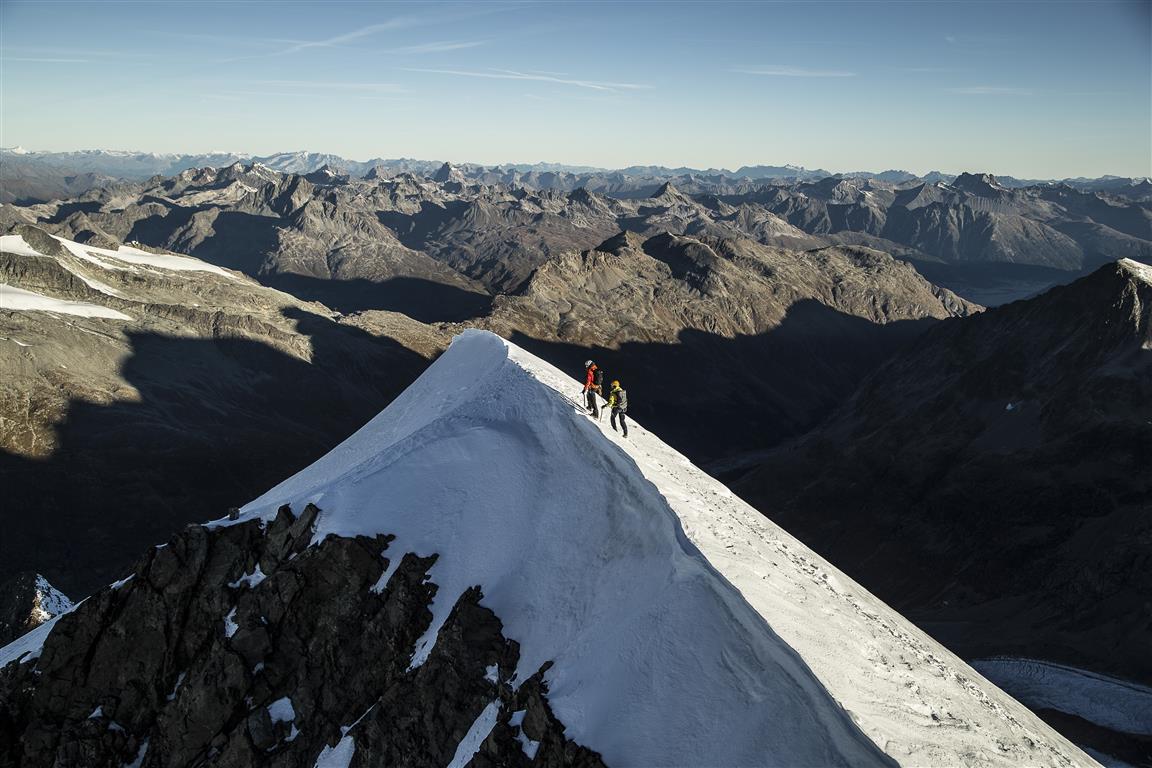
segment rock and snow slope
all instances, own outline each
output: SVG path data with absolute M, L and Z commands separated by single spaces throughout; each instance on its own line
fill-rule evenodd
M 0 748 L 32 765 L 119 759 L 144 765 L 366 765 L 389 764 L 642 766 L 1093 765 L 1091 760 L 1021 706 L 638 425 L 625 441 L 579 412 L 576 381 L 492 334 L 470 330 L 388 408 L 328 455 L 243 508 L 237 518 L 190 529 L 140 561 L 135 577 L 106 589 L 18 646 L 0 652 Z M 292 704 L 292 722 L 273 715 L 286 697 Z
M 376 419 L 318 462 L 243 508 L 241 519 L 271 519 L 282 504 L 322 508 L 313 537 L 395 534 L 394 546 L 426 556 L 439 555 L 430 577 L 439 587 L 431 625 L 413 650 L 412 667 L 422 664 L 457 596 L 479 583 L 485 604 L 504 622 L 505 634 L 520 643 L 519 680 L 554 660 L 546 675 L 552 708 L 573 740 L 599 752 L 609 765 L 852 765 L 898 763 L 920 765 L 1090 765 L 1090 759 L 932 640 L 637 425 L 627 442 L 580 414 L 569 399 L 579 386 L 557 370 L 489 333 L 465 332 L 434 366 Z

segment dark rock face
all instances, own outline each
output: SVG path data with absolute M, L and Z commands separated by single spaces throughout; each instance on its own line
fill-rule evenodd
M 322 752 L 349 736 L 356 750 L 351 765 L 447 765 L 481 713 L 496 701 L 500 712 L 472 764 L 479 766 L 528 765 L 521 739 L 538 744 L 534 766 L 599 766 L 598 755 L 569 741 L 548 706 L 542 670 L 527 680 L 514 680 L 519 646 L 503 636 L 500 619 L 479 604 L 482 594 L 477 586 L 459 597 L 424 664 L 410 668 L 414 645 L 432 621 L 428 606 L 438 589 L 427 577 L 434 559 L 389 550 L 390 537 L 329 538 L 310 546 L 317 509 L 309 504 L 297 518 L 286 506 L 263 530 L 257 520 L 223 528 L 192 527 L 145 555 L 128 581 L 104 589 L 58 621 L 37 659 L 15 661 L 0 669 L 0 766 L 113 766 L 266 765 L 311 767 Z M 403 558 L 383 587 L 377 585 L 392 558 Z
M 815 432 L 776 451 L 734 488 L 768 515 L 963 656 L 1021 656 L 1061 662 L 1147 684 L 1152 681 L 1152 604 L 1152 548 L 1152 270 L 1123 261 L 1037 298 L 938 324 L 869 377 L 849 402 Z

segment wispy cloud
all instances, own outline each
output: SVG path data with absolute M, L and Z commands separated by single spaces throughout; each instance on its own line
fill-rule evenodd
M 979 85 L 975 86 L 958 87 L 948 89 L 948 92 L 963 95 L 1033 95 L 1034 91 L 1030 89 L 1004 86 Z
M 388 31 L 393 31 L 407 28 L 428 22 L 416 17 L 397 17 L 387 21 L 358 28 L 345 33 L 318 40 L 299 41 L 273 51 L 247 55 L 224 60 L 225 63 L 251 59 L 285 56 L 316 48 L 335 48 L 349 42 Z
M 375 93 L 404 93 L 408 91 L 402 86 L 395 83 L 373 82 L 323 81 L 274 79 L 276 80 L 259 80 L 247 81 L 251 84 L 286 88 L 310 88 L 323 91 L 330 90 L 340 90 Z
M 407 28 L 420 23 L 417 19 L 409 17 L 397 17 L 386 22 L 370 25 L 339 35 L 316 41 L 302 42 L 274 53 L 273 55 L 286 55 L 312 48 L 334 47 L 358 39 L 383 32 Z
M 840 70 L 824 70 L 784 65 L 764 65 L 766 66 L 734 67 L 729 71 L 737 73 L 762 76 L 789 77 L 816 78 L 833 78 L 854 77 L 858 73 Z
M 403 55 L 408 54 L 423 54 L 445 52 L 472 48 L 484 45 L 484 41 L 440 41 L 392 48 L 383 50 L 387 53 Z
M 21 57 L 14 57 L 4 56 L 1 60 L 7 62 L 21 62 L 44 63 L 87 63 L 88 59 L 62 58 Z
M 896 70 L 901 72 L 910 73 L 956 73 L 962 71 L 954 68 L 938 67 L 897 67 Z
M 650 85 L 634 83 L 595 81 L 563 77 L 532 71 L 522 72 L 502 69 L 482 70 L 435 69 L 427 68 L 408 68 L 407 71 L 478 78 L 548 82 L 602 91 L 614 92 L 624 90 L 649 89 Z
M 338 48 L 354 41 L 388 32 L 432 25 L 439 25 L 514 9 L 519 6 L 510 5 L 468 9 L 460 12 L 423 16 L 398 16 L 379 23 L 367 25 L 344 33 L 317 40 L 297 41 L 276 50 L 224 60 L 228 62 L 250 59 L 284 56 L 319 48 Z M 384 51 L 395 53 L 432 53 L 471 47 L 484 44 L 476 41 L 448 41 L 397 47 Z

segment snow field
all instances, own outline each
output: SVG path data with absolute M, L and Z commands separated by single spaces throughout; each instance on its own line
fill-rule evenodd
M 34 249 L 19 235 L 2 235 L 0 239 L 0 251 L 8 252 L 26 256 L 44 257 L 44 255 Z M 117 291 L 105 284 L 71 268 L 68 264 L 61 262 L 62 266 L 93 289 L 114 297 L 121 295 Z
M 5 283 L 0 283 L 0 310 L 31 311 L 40 311 L 94 318 L 104 318 L 129 321 L 134 320 L 129 316 L 116 310 L 91 303 L 58 299 L 12 286 Z
M 208 272 L 239 281 L 237 276 L 224 269 L 191 257 L 168 254 L 156 254 L 127 246 L 121 246 L 115 250 L 94 247 L 53 236 L 57 240 L 72 254 L 78 258 L 105 269 L 118 270 L 130 269 L 134 266 L 148 267 L 172 271 L 195 271 Z

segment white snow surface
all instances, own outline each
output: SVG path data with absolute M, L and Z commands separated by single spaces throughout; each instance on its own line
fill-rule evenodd
M 232 588 L 238 588 L 242 586 L 249 588 L 253 588 L 265 580 L 266 576 L 262 571 L 258 563 L 251 574 L 246 574 L 242 576 L 237 580 L 228 585 Z
M 61 614 L 52 618 L 8 644 L 0 648 L 0 668 L 14 662 L 25 663 L 39 658 L 44 643 Z
M 466 330 L 424 375 L 372 421 L 323 458 L 244 507 L 239 520 L 270 520 L 281 504 L 319 506 L 316 537 L 395 534 L 387 554 L 439 555 L 431 576 L 440 589 L 432 609 L 437 630 L 460 594 L 475 583 L 522 653 L 516 679 L 524 680 L 549 660 L 549 701 L 571 739 L 601 753 L 610 765 L 888 765 L 891 758 L 906 765 L 1096 765 L 1090 758 L 923 633 L 636 423 L 626 441 L 588 417 L 570 397 L 581 385 L 558 370 L 489 332 Z
M 59 299 L 12 286 L 5 283 L 0 283 L 0 310 L 41 311 L 90 317 L 132 321 L 132 317 L 116 310 L 92 303 Z
M 142 740 L 136 755 L 132 762 L 122 764 L 123 768 L 141 768 L 149 746 L 149 739 L 146 738 Z
M 128 246 L 121 246 L 115 250 L 100 248 L 74 242 L 57 236 L 52 236 L 57 240 L 71 253 L 76 257 L 105 269 L 122 270 L 129 269 L 133 266 L 141 266 L 172 271 L 200 271 L 213 273 L 234 280 L 240 280 L 237 276 L 222 268 L 191 257 L 172 254 L 156 254 Z
M 314 764 L 314 768 L 348 768 L 355 753 L 354 737 L 346 735 L 333 747 L 325 746 Z
M 178 692 L 186 677 L 186 672 L 181 672 L 178 677 L 171 692 L 167 695 L 166 700 L 170 702 L 176 699 Z
M 296 717 L 290 697 L 283 697 L 269 704 L 267 708 L 271 720 L 274 724 L 280 722 L 294 722 Z
M 1101 726 L 1122 732 L 1152 737 L 1152 688 L 1065 665 L 1037 660 L 1013 658 L 991 658 L 971 661 L 973 667 L 1024 703 L 1034 708 L 1048 708 L 1075 715 Z
M 0 239 L 0 251 L 14 253 L 19 255 L 45 257 L 42 253 L 38 252 L 19 235 L 2 235 Z M 104 283 L 94 279 L 81 272 L 77 271 L 68 264 L 63 262 L 58 263 L 93 289 L 111 296 L 120 296 L 119 292 Z
M 224 632 L 226 637 L 232 637 L 238 630 L 238 625 L 234 620 L 237 612 L 237 608 L 233 607 L 223 620 L 224 624 Z
M 521 745 L 523 753 L 530 761 L 534 759 L 538 750 L 540 742 L 532 740 L 524 733 L 522 725 L 526 713 L 525 709 L 512 713 L 508 723 L 517 729 L 516 737 Z
M 73 602 L 66 596 L 50 584 L 44 576 L 37 574 L 36 579 L 36 600 L 32 610 L 32 616 L 38 625 L 57 615 L 71 610 L 74 606 Z
M 481 712 L 458 745 L 453 758 L 447 768 L 464 768 L 478 751 L 481 745 L 491 732 L 497 721 L 500 708 L 500 701 L 496 700 L 487 705 Z

